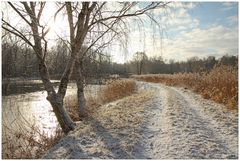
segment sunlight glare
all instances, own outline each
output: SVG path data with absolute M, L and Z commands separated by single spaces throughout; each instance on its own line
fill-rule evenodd
M 48 38 L 52 39 L 56 37 L 56 33 L 59 31 L 58 27 L 59 29 L 58 25 L 59 27 L 59 22 L 57 21 L 51 20 L 48 25 L 49 29 L 50 29 L 48 34 L 47 35 Z

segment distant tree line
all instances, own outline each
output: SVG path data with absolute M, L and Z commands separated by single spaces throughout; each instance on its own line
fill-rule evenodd
M 238 65 L 238 56 L 230 56 L 226 55 L 222 57 L 217 59 L 213 56 L 201 59 L 197 57 L 193 57 L 185 61 L 178 62 L 180 61 L 169 60 L 168 62 L 163 60 L 162 56 L 148 58 L 144 52 L 136 52 L 132 60 L 124 64 L 119 64 L 112 61 L 110 56 L 106 54 L 102 53 L 94 54 L 87 54 L 90 55 L 83 60 L 84 65 L 83 73 L 87 80 L 97 79 L 98 78 L 105 77 L 112 74 L 117 74 L 123 76 L 127 76 L 130 74 L 170 74 L 182 72 L 199 72 L 208 71 L 212 69 L 215 65 L 229 65 L 237 67 Z M 33 78 L 38 78 L 39 76 L 36 56 L 32 53 L 35 52 L 30 48 L 26 46 L 15 43 L 10 43 L 4 42 L 2 45 L 2 74 L 3 78 L 12 78 L 16 77 Z M 49 72 L 51 76 L 51 79 L 59 79 L 59 78 L 64 70 L 67 61 L 70 57 L 67 47 L 62 41 L 59 41 L 56 46 L 52 47 L 50 51 L 46 60 L 49 67 Z M 75 69 L 72 74 L 72 80 L 76 74 Z
M 30 78 L 39 78 L 38 65 L 37 59 L 35 55 L 33 50 L 27 46 L 24 46 L 19 43 L 15 43 L 3 42 L 2 45 L 2 74 L 3 78 L 13 78 L 17 77 Z M 90 54 L 84 59 L 83 63 L 85 64 L 83 72 L 88 78 L 92 77 L 96 78 L 110 73 L 116 73 L 113 71 L 121 72 L 117 70 L 119 69 L 114 70 L 111 68 L 112 64 L 110 58 L 107 54 L 100 53 L 96 54 Z M 51 79 L 58 79 L 61 77 L 61 73 L 63 72 L 67 62 L 70 57 L 69 51 L 66 44 L 61 41 L 59 41 L 56 46 L 55 46 L 50 49 L 46 59 L 49 68 L 49 72 L 51 76 Z M 72 80 L 76 74 L 75 68 L 72 74 Z
M 213 56 L 208 56 L 207 58 L 203 58 L 201 59 L 197 57 L 192 57 L 185 61 L 173 61 L 175 60 L 171 59 L 168 61 L 164 61 L 162 57 L 161 56 L 148 58 L 145 53 L 141 52 L 142 56 L 139 60 L 139 53 L 138 51 L 135 55 L 136 57 L 131 61 L 127 63 L 127 68 L 128 73 L 137 74 L 167 74 L 182 73 L 187 72 L 185 73 L 196 72 L 205 72 L 211 70 L 214 66 L 219 65 L 228 65 L 233 66 L 237 68 L 238 66 L 238 56 L 233 56 L 227 55 L 227 54 L 218 59 Z

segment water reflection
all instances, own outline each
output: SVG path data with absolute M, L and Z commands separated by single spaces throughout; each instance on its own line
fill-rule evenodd
M 45 92 L 34 92 L 32 93 L 9 96 L 3 96 L 2 108 L 3 128 L 3 132 L 8 131 L 14 130 L 15 131 L 20 130 L 25 131 L 25 128 L 38 127 L 41 133 L 44 133 L 48 135 L 52 135 L 55 131 L 57 126 L 57 121 L 55 115 L 52 111 L 52 108 L 50 104 L 46 99 L 47 93 Z M 4 140 L 4 135 L 3 138 Z
M 46 91 L 40 91 L 36 92 L 15 95 L 3 96 L 2 99 L 2 107 L 3 133 L 8 134 L 12 130 L 16 131 L 35 126 L 40 130 L 40 132 L 45 134 L 49 136 L 55 133 L 58 125 L 57 120 L 50 104 L 46 99 L 47 95 Z M 96 85 L 90 85 L 85 88 L 86 97 L 91 96 L 95 97 L 102 86 Z M 74 83 L 70 83 L 68 87 L 66 95 L 76 95 L 77 93 L 76 85 Z M 3 141 L 5 136 L 3 135 Z

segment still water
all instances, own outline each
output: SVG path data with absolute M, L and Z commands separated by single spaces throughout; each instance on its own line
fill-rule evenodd
M 55 115 L 52 110 L 50 103 L 46 100 L 47 94 L 45 91 L 37 91 L 39 92 L 34 92 L 22 94 L 10 95 L 2 97 L 2 133 L 3 131 L 2 143 L 6 142 L 6 137 L 9 137 L 13 132 L 20 131 L 31 131 L 31 127 L 37 127 L 40 131 L 40 133 L 43 133 L 48 136 L 54 134 L 57 128 L 58 124 Z M 96 85 L 93 85 L 85 87 L 85 92 L 87 97 L 90 95 L 95 95 L 99 91 L 102 86 Z M 76 96 L 76 86 L 74 83 L 70 83 L 67 92 L 66 96 L 71 95 Z
M 50 103 L 46 100 L 47 93 L 43 91 L 38 91 L 40 92 L 35 92 L 23 94 L 6 96 L 3 96 L 2 101 L 2 107 L 3 129 L 3 133 L 4 131 L 6 126 L 11 129 L 22 128 L 25 126 L 27 127 L 36 126 L 43 132 L 52 133 L 55 129 L 57 125 L 56 119 L 51 107 Z

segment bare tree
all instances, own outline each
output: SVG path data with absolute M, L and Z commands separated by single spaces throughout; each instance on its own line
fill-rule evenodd
M 76 58 L 75 65 L 77 72 L 77 79 L 76 79 L 78 90 L 79 115 L 83 115 L 85 107 L 84 87 L 83 82 L 84 78 L 82 73 L 83 67 L 83 61 L 86 56 L 88 50 L 93 48 L 97 48 L 97 50 L 104 47 L 113 41 L 113 38 L 118 38 L 125 35 L 126 29 L 128 28 L 127 21 L 129 18 L 134 17 L 141 21 L 141 15 L 145 15 L 156 23 L 158 22 L 148 13 L 148 11 L 159 8 L 163 8 L 170 2 L 153 2 L 145 3 L 140 6 L 138 2 L 124 2 L 118 3 L 119 9 L 110 8 L 112 9 L 107 11 L 106 6 L 109 4 L 106 2 L 91 2 L 74 3 L 66 2 L 64 5 L 66 6 L 69 24 L 70 34 L 71 54 L 72 52 L 73 59 Z M 81 49 L 84 44 L 89 47 L 83 51 Z M 107 42 L 105 39 L 107 34 L 109 37 L 109 33 L 111 38 Z M 86 42 L 89 34 L 91 41 L 87 43 Z M 94 33 L 94 37 L 90 36 Z M 73 20 L 76 16 L 75 21 Z
M 108 4 L 107 2 L 69 2 L 59 3 L 59 8 L 56 12 L 55 17 L 62 10 L 67 14 L 69 30 L 70 58 L 67 63 L 64 71 L 61 77 L 60 84 L 56 93 L 50 80 L 48 68 L 46 62 L 46 57 L 48 53 L 47 48 L 48 43 L 46 39 L 46 36 L 49 31 L 48 25 L 41 24 L 42 12 L 43 14 L 46 2 L 26 2 L 14 3 L 8 2 L 9 6 L 19 15 L 26 24 L 29 29 L 29 33 L 25 34 L 21 32 L 9 22 L 3 19 L 2 20 L 3 23 L 2 28 L 11 33 L 19 37 L 32 47 L 38 59 L 39 72 L 45 88 L 48 94 L 47 99 L 51 104 L 62 129 L 66 133 L 74 129 L 75 125 L 64 108 L 63 100 L 66 94 L 67 86 L 74 67 L 76 68 L 77 72 L 76 79 L 79 110 L 79 115 L 83 114 L 85 107 L 84 86 L 83 65 L 83 61 L 91 49 L 93 54 L 100 49 L 105 47 L 112 42 L 114 38 L 118 38 L 123 35 L 128 27 L 127 22 L 129 18 L 134 17 L 141 20 L 140 16 L 145 14 L 148 17 L 155 22 L 158 22 L 147 12 L 154 9 L 166 7 L 169 2 L 147 2 L 140 5 L 139 2 L 114 2 L 118 4 L 118 9 L 112 8 L 109 10 L 106 9 Z M 82 50 L 84 45 L 88 47 L 84 50 Z
M 144 53 L 146 52 L 136 52 L 134 56 L 134 61 L 136 62 L 137 68 L 137 74 L 140 75 L 142 74 L 143 67 L 144 65 L 144 61 L 145 63 L 147 59 L 148 59 L 146 54 Z
M 30 40 L 27 36 L 27 34 L 24 34 L 17 29 L 17 28 L 13 26 L 8 22 L 2 18 L 3 25 L 2 23 L 2 28 L 11 33 L 19 37 L 24 40 L 27 44 L 33 48 L 38 59 L 39 72 L 46 91 L 48 95 L 47 99 L 53 107 L 53 110 L 61 127 L 65 133 L 69 132 L 69 131 L 74 129 L 75 125 L 66 111 L 64 107 L 63 100 L 64 96 L 66 92 L 66 86 L 61 85 L 66 81 L 63 79 L 61 80 L 61 84 L 59 87 L 59 91 L 57 93 L 55 90 L 52 83 L 51 83 L 49 75 L 48 68 L 46 64 L 47 48 L 47 42 L 45 38 L 46 35 L 50 30 L 41 24 L 40 24 L 44 7 L 46 2 L 20 2 L 22 6 L 21 9 L 18 5 L 8 2 L 10 6 L 22 19 L 27 25 L 30 29 L 28 35 L 30 35 Z M 64 72 L 63 77 L 66 75 Z

